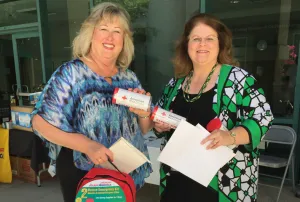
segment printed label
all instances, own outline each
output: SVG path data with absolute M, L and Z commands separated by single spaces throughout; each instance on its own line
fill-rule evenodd
M 116 101 L 113 103 L 117 104 L 135 108 L 140 109 L 147 111 L 150 106 L 151 102 L 151 97 L 149 96 L 137 93 L 136 93 L 122 89 L 117 89 L 119 90 L 115 91 L 113 98 Z
M 157 108 L 154 114 L 153 121 L 155 122 L 159 122 L 167 124 L 173 128 L 175 129 L 179 124 L 181 120 L 186 120 L 185 118 L 173 113 L 160 108 Z
M 96 202 L 102 200 L 100 201 L 107 202 L 126 202 L 126 198 L 124 193 L 121 187 L 116 183 L 110 180 L 105 179 L 101 179 L 99 180 L 95 180 L 90 182 L 85 185 L 78 191 L 75 202 Z
M 12 123 L 15 125 L 17 125 L 28 128 L 31 128 L 30 119 L 31 121 L 30 116 L 30 114 L 29 113 L 21 112 L 12 111 L 11 113 L 12 117 Z

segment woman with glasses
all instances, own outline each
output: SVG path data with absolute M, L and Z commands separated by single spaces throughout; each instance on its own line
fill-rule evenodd
M 205 127 L 213 118 L 219 118 L 228 131 L 216 129 L 198 145 L 208 143 L 207 149 L 215 149 L 220 146 L 231 146 L 236 154 L 234 158 L 220 169 L 207 187 L 201 185 L 170 167 L 164 164 L 161 165 L 161 185 L 160 190 L 161 202 L 189 202 L 204 201 L 215 202 L 220 201 L 224 202 L 235 201 L 256 201 L 257 197 L 258 169 L 259 154 L 257 147 L 270 126 L 273 119 L 270 107 L 262 90 L 253 76 L 241 68 L 237 67 L 232 55 L 232 35 L 229 29 L 218 19 L 208 14 L 196 14 L 186 23 L 184 31 L 176 47 L 175 57 L 173 61 L 175 68 L 175 76 L 166 86 L 158 103 L 159 107 L 169 110 L 186 118 L 188 122 L 194 125 L 199 124 Z M 159 123 L 154 123 L 155 134 L 163 138 L 162 148 L 175 132 L 169 126 Z

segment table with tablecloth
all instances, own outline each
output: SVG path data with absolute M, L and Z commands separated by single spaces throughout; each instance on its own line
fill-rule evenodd
M 38 177 L 41 171 L 47 171 L 45 170 L 40 170 L 39 167 L 42 163 L 49 163 L 48 150 L 43 144 L 43 143 L 39 137 L 32 132 L 25 131 L 16 129 L 10 129 L 9 132 L 9 151 L 11 156 L 15 156 L 20 157 L 27 158 L 31 159 L 31 168 L 35 171 Z M 149 151 L 150 159 L 152 164 L 153 172 L 146 180 L 147 183 L 158 185 L 159 183 L 159 166 L 160 164 L 157 159 L 160 153 L 160 147 L 161 139 L 156 138 L 152 131 L 144 136 Z M 38 180 L 37 184 L 40 185 L 39 180 Z
M 15 129 L 11 129 L 10 131 L 9 129 L 9 155 L 24 158 L 30 159 L 31 160 L 30 165 L 32 169 L 36 172 L 37 176 L 37 185 L 40 186 L 40 178 L 39 178 L 41 173 L 46 171 L 45 165 L 49 162 L 48 151 L 48 150 L 43 144 L 42 140 L 32 132 Z M 2 132 L 7 130 L 2 129 Z M 43 165 L 43 168 L 40 167 L 40 165 Z
M 42 140 L 32 132 L 15 129 L 11 129 L 9 132 L 9 151 L 10 155 L 15 156 L 29 158 L 31 159 L 31 168 L 37 173 L 38 173 L 40 164 L 49 162 L 48 152 L 48 148 L 44 147 Z

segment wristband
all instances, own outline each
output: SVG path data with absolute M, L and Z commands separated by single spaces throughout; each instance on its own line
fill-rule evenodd
M 150 115 L 146 116 L 142 117 L 143 116 L 137 116 L 140 118 L 145 119 L 150 117 Z

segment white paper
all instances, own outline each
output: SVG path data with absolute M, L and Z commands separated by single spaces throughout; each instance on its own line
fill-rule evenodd
M 225 146 L 221 146 L 215 149 L 211 150 L 206 150 L 206 146 L 210 143 L 209 142 L 204 145 L 201 145 L 201 141 L 210 134 L 209 132 L 200 125 L 194 126 L 183 120 L 182 120 L 170 139 L 164 148 L 160 155 L 158 159 L 161 162 L 170 166 L 176 170 L 206 187 L 207 187 L 220 168 L 222 167 L 235 156 L 232 150 Z
M 129 173 L 133 171 L 142 165 L 147 162 L 151 163 L 150 162 L 147 157 L 130 143 L 122 137 L 120 139 L 109 148 L 113 153 L 114 155 L 114 159 L 113 163 L 120 171 L 128 174 Z M 117 170 L 108 162 L 101 164 L 101 167 L 113 170 Z

